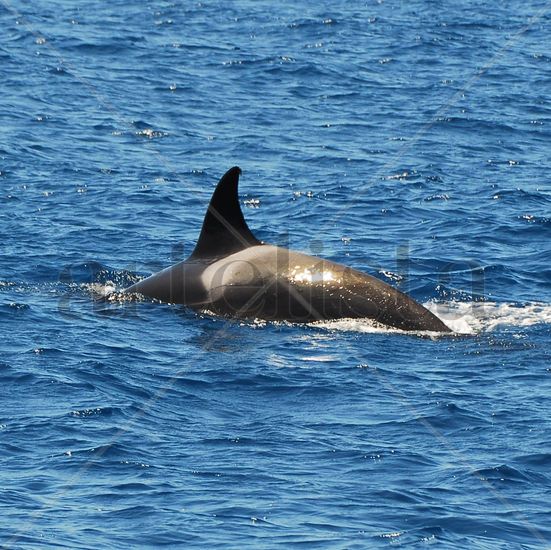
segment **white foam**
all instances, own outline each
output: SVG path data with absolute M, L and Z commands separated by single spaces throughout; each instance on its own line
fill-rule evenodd
M 388 333 L 390 332 L 400 333 L 404 332 L 398 329 L 382 325 L 370 319 L 364 318 L 359 319 L 351 318 L 344 318 L 344 319 L 321 321 L 317 321 L 309 324 L 312 326 L 336 331 L 370 333 Z
M 104 284 L 98 283 L 86 283 L 82 285 L 82 286 L 90 291 L 94 296 L 99 297 L 107 297 L 111 295 L 116 291 L 116 287 L 114 283 L 109 281 Z
M 486 302 L 446 302 L 442 303 L 428 302 L 423 305 L 440 318 L 455 332 L 462 334 L 471 334 L 486 331 L 492 331 L 499 327 L 509 326 L 516 327 L 526 327 L 538 324 L 551 324 L 551 304 L 536 302 L 522 304 Z
M 524 304 L 485 302 L 428 302 L 423 305 L 442 320 L 456 334 L 471 335 L 495 330 L 506 326 L 519 327 L 526 327 L 538 324 L 551 324 L 551 304 L 540 303 L 536 302 Z M 365 333 L 404 333 L 401 330 L 385 326 L 368 319 L 340 319 L 340 320 L 316 322 L 313 326 L 325 328 L 329 330 L 358 332 Z M 434 337 L 446 334 L 426 331 L 416 331 L 411 334 Z

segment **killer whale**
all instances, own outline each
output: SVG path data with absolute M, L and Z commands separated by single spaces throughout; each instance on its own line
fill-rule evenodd
M 233 167 L 221 178 L 210 201 L 196 246 L 189 258 L 150 276 L 125 289 L 123 293 L 138 293 L 165 302 L 182 304 L 196 310 L 206 310 L 221 316 L 302 322 L 347 318 L 369 318 L 383 325 L 404 330 L 450 332 L 449 328 L 435 315 L 407 295 L 375 277 L 335 262 L 258 241 L 247 225 L 238 200 L 238 183 L 241 172 L 240 167 Z

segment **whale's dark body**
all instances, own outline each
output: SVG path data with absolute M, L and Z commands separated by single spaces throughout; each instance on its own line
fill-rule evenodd
M 189 258 L 141 281 L 126 289 L 126 293 L 138 293 L 167 302 L 183 304 L 198 310 L 209 310 L 216 314 L 241 318 L 252 318 L 298 322 L 345 318 L 369 318 L 385 325 L 405 330 L 450 332 L 449 328 L 436 316 L 405 294 L 376 278 L 356 270 L 331 261 L 263 243 L 257 240 L 247 226 L 240 207 L 237 190 L 240 168 L 234 167 L 227 172 L 219 182 L 209 205 L 197 245 Z

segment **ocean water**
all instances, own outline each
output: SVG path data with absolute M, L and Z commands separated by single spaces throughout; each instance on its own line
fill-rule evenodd
M 551 3 L 542 1 L 305 1 L 101 2 L 1 0 L 0 55 L 0 544 L 7 548 L 385 548 L 522 549 L 551 547 L 551 104 Z M 211 193 L 219 177 L 233 164 L 243 168 L 240 190 L 245 216 L 258 238 L 348 264 L 396 285 L 445 319 L 455 332 L 446 337 L 380 329 L 361 319 L 304 325 L 219 319 L 168 304 L 103 297 L 186 256 L 194 246 Z

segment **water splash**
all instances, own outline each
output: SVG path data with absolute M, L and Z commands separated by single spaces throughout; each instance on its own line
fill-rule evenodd
M 538 324 L 551 324 L 551 304 L 536 302 L 523 304 L 515 303 L 475 302 L 448 302 L 444 303 L 428 302 L 423 305 L 439 317 L 455 332 L 462 334 L 471 334 L 490 331 L 507 326 L 516 327 L 526 327 Z
M 551 304 L 533 302 L 525 304 L 485 302 L 434 302 L 430 301 L 422 305 L 436 315 L 450 327 L 455 334 L 466 335 L 474 335 L 483 332 L 490 332 L 507 326 L 516 327 L 526 327 L 538 324 L 551 324 Z M 404 333 L 400 329 L 384 326 L 371 319 L 341 319 L 311 323 L 311 326 L 320 327 L 330 330 L 369 333 Z M 439 333 L 424 331 L 412 331 L 412 335 L 439 337 Z

